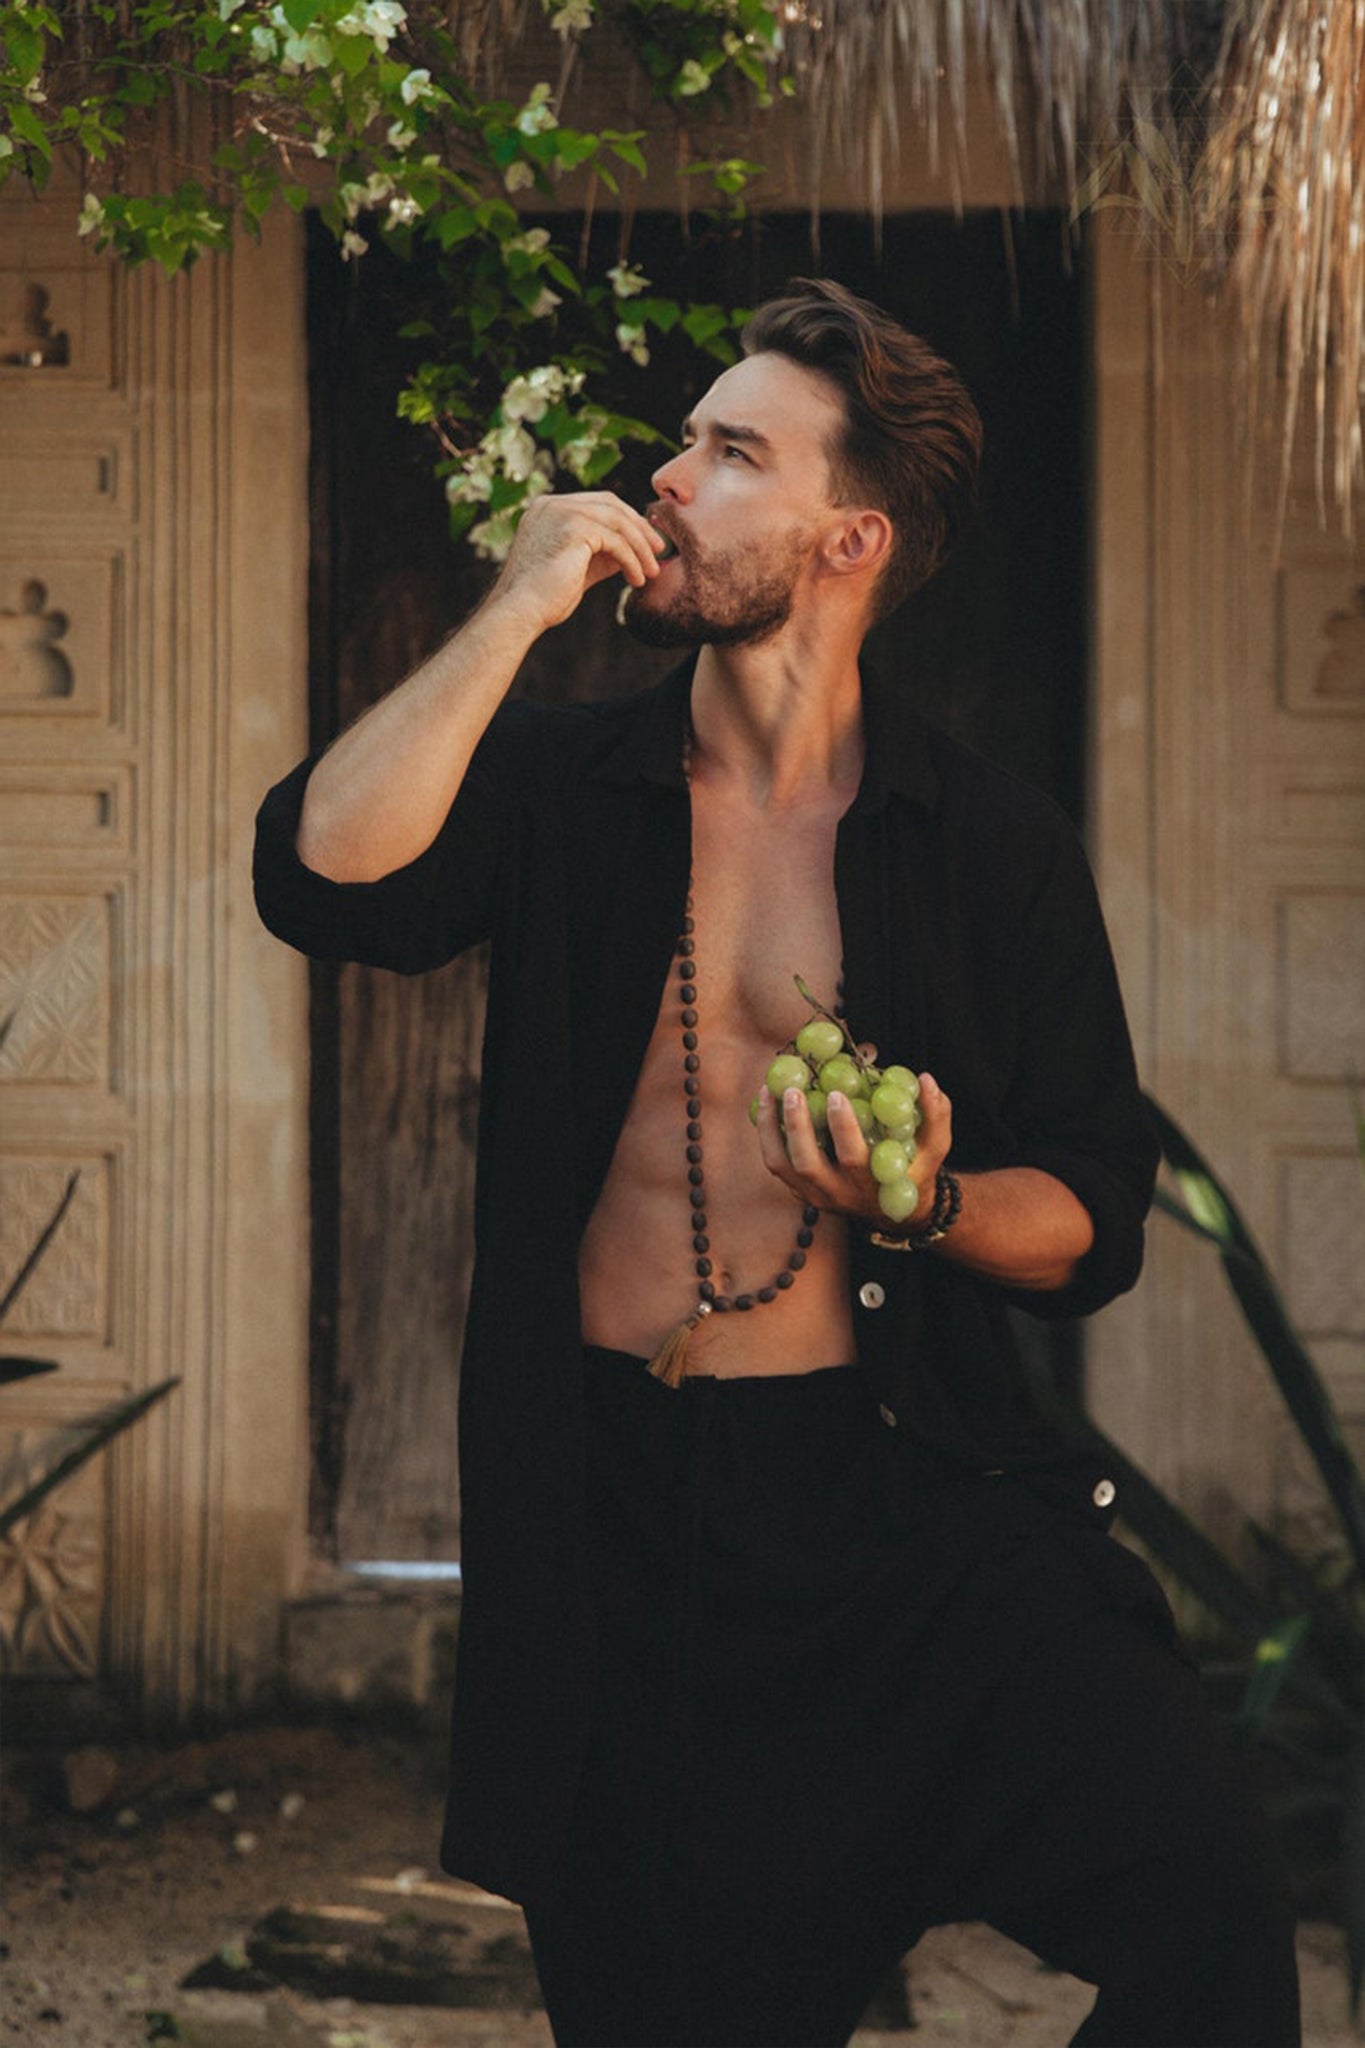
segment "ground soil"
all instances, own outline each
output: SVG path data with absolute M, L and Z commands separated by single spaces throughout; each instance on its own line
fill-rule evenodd
M 168 1748 L 116 1747 L 108 1752 L 118 1773 L 97 1812 L 71 1812 L 62 1754 L 30 1748 L 6 1756 L 2 1774 L 4 1995 L 0 2039 L 35 2048 L 139 2048 L 159 2040 L 215 2048 L 552 2048 L 549 2028 L 535 2001 L 519 1908 L 440 1877 L 434 1858 L 443 1787 L 440 1745 L 363 1728 L 255 1727 Z M 936 1929 L 904 1965 L 914 2030 L 864 2026 L 856 2048 L 1061 2048 L 1089 2008 L 1092 1993 L 981 1927 Z M 338 1942 L 335 1995 L 268 1986 L 245 1967 L 247 1944 L 268 1912 L 286 1904 L 332 1914 L 340 1928 L 366 1924 L 467 1931 L 479 1954 L 508 1960 L 507 2010 L 382 2004 L 356 1995 L 345 1942 Z M 1307 2048 L 1343 2048 L 1363 2038 L 1347 2021 L 1342 1936 L 1328 1923 L 1311 1921 L 1300 1929 Z M 194 1971 L 243 1988 L 185 1988 Z M 98 1787 L 99 1767 L 85 1772 L 86 1787 Z

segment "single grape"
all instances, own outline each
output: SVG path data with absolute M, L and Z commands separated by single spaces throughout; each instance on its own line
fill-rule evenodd
M 748 1112 L 751 1123 L 756 1127 L 758 1122 L 760 1104 L 759 1099 L 756 1095 L 750 1100 Z
M 888 1137 L 881 1140 L 873 1146 L 869 1159 L 869 1167 L 874 1179 L 883 1184 L 894 1184 L 908 1172 L 909 1160 L 905 1147 L 895 1139 Z
M 810 1073 L 806 1061 L 797 1055 L 783 1054 L 776 1057 L 770 1065 L 765 1076 L 765 1082 L 771 1093 L 780 1102 L 786 1089 L 795 1086 L 806 1092 L 810 1085 Z
M 837 1090 L 854 1099 L 865 1096 L 866 1092 L 861 1072 L 854 1061 L 846 1055 L 840 1055 L 826 1061 L 819 1070 L 818 1085 L 827 1095 Z
M 850 1102 L 857 1121 L 864 1136 L 870 1142 L 874 1141 L 879 1134 L 870 1103 L 864 1097 L 850 1097 Z
M 837 1024 L 822 1018 L 812 1018 L 796 1034 L 795 1044 L 798 1051 L 819 1066 L 841 1053 L 844 1042 L 843 1033 Z
M 808 1091 L 807 1102 L 813 1125 L 817 1133 L 826 1132 L 828 1125 L 828 1098 L 824 1091 L 816 1087 Z
M 914 1098 L 906 1090 L 884 1079 L 871 1096 L 871 1105 L 878 1122 L 888 1129 L 899 1126 L 910 1120 L 915 1110 Z
M 885 1129 L 884 1134 L 886 1140 L 893 1140 L 901 1145 L 906 1155 L 906 1166 L 913 1164 L 917 1151 L 915 1132 L 917 1127 L 911 1123 Z
M 907 1176 L 901 1180 L 879 1186 L 878 1201 L 882 1212 L 891 1220 L 899 1222 L 906 1220 L 914 1214 L 919 1204 L 919 1189 L 914 1180 Z
M 885 1069 L 882 1076 L 884 1080 L 904 1089 L 911 1097 L 913 1102 L 918 1102 L 920 1091 L 919 1080 L 912 1070 L 902 1065 L 890 1065 Z

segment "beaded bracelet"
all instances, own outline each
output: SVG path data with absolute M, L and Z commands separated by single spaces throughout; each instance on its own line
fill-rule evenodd
M 899 1251 L 918 1251 L 940 1240 L 958 1220 L 962 1207 L 962 1188 L 956 1176 L 945 1166 L 939 1168 L 936 1175 L 934 1204 L 929 1218 L 923 1229 L 905 1237 L 889 1237 L 877 1231 L 870 1232 L 870 1242 L 879 1247 Z

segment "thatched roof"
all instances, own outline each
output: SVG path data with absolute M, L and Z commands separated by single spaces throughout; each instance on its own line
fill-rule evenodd
M 815 159 L 834 151 L 854 170 L 874 212 L 881 210 L 886 165 L 911 129 L 926 136 L 935 170 L 944 147 L 956 197 L 967 153 L 966 84 L 971 55 L 986 79 L 1020 205 L 1067 194 L 1086 206 L 1126 194 L 1205 276 L 1230 291 L 1242 316 L 1245 382 L 1254 402 L 1262 351 L 1279 347 L 1285 386 L 1281 419 L 1280 521 L 1288 488 L 1290 447 L 1305 382 L 1314 393 L 1320 468 L 1330 437 L 1332 490 L 1347 536 L 1352 534 L 1352 483 L 1365 487 L 1365 0 L 787 0 L 783 10 L 804 108 L 815 129 Z

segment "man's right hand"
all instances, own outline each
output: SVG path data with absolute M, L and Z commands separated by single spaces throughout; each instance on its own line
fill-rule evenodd
M 658 553 L 667 544 L 661 534 L 638 512 L 613 493 L 585 491 L 559 495 L 550 493 L 533 500 L 524 512 L 499 580 L 490 594 L 490 601 L 514 609 L 537 634 L 571 617 L 588 589 L 619 572 L 637 589 L 659 573 Z

